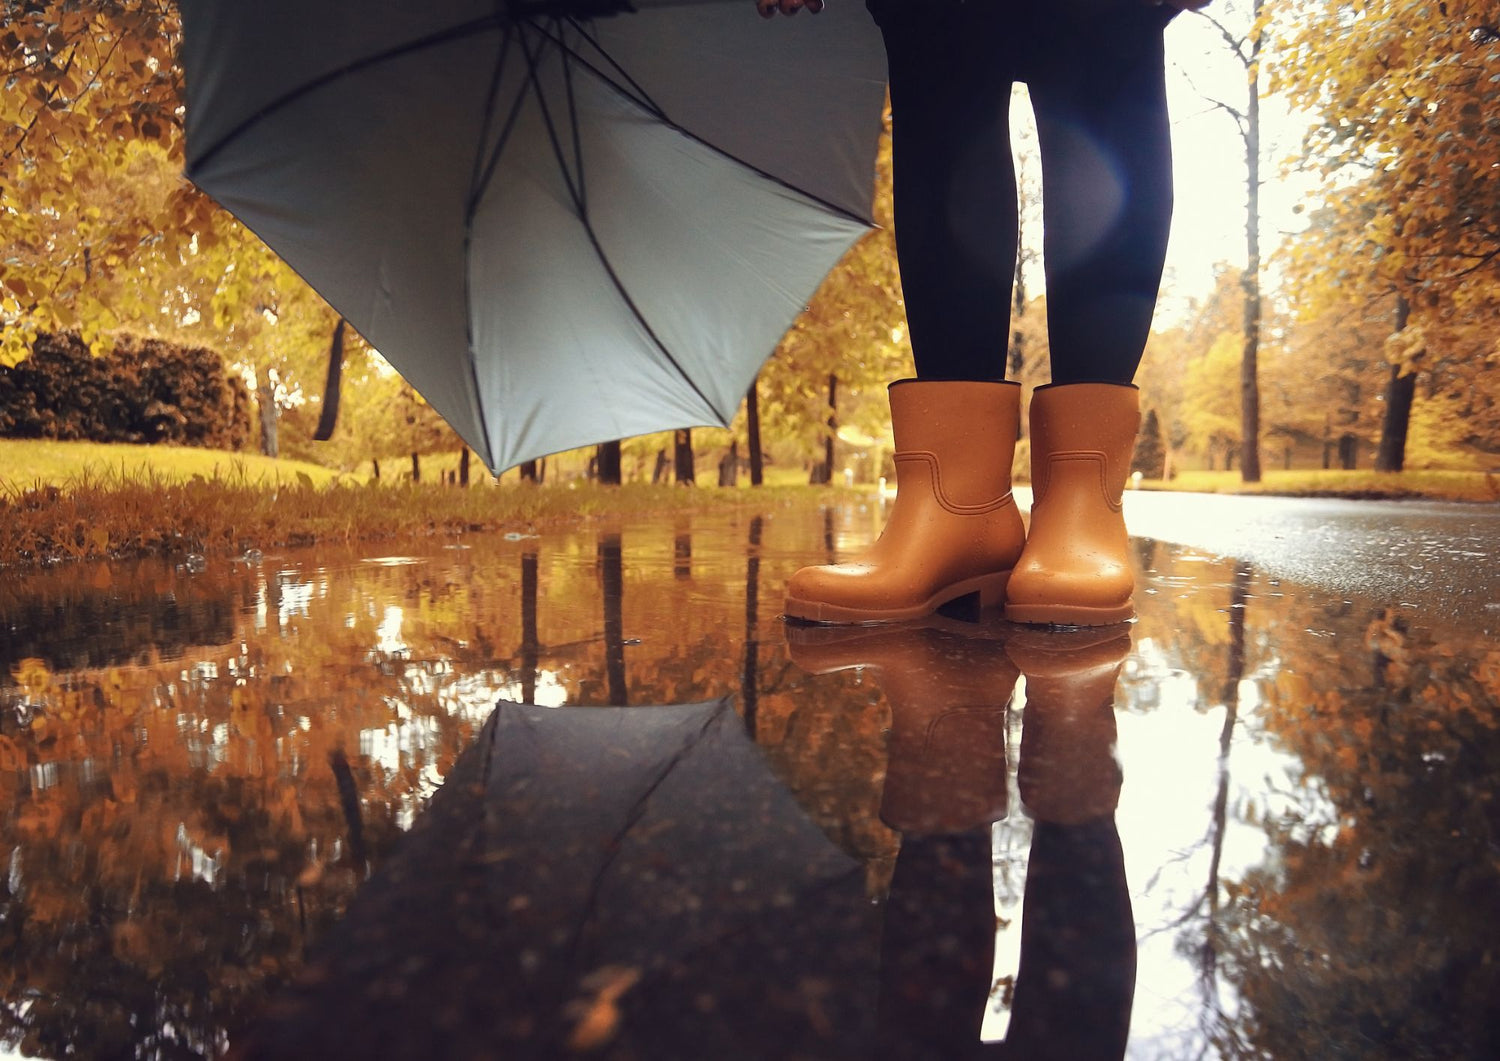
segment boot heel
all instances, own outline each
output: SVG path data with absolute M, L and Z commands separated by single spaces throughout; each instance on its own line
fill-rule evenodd
M 1006 599 L 1006 592 L 1011 575 L 1011 571 L 1006 571 L 984 577 L 978 589 L 979 605 L 981 609 L 992 608 L 1002 606 Z

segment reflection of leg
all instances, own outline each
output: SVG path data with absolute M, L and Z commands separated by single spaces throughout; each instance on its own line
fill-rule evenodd
M 1172 208 L 1170 136 L 1166 108 L 1161 8 L 1127 7 L 1079 27 L 1029 83 L 1039 132 L 1044 178 L 1044 228 L 1052 382 L 1130 382 L 1145 347 L 1160 283 Z
M 1017 231 L 1015 178 L 1009 140 L 1008 113 L 1012 61 L 1007 53 L 1016 32 L 995 33 L 1000 4 L 896 4 L 882 19 L 889 64 L 892 107 L 895 227 L 903 293 L 919 379 L 1003 379 L 1009 317 L 1009 293 L 1015 268 Z
M 1039 821 L 1035 823 L 1024 899 L 1020 961 L 1007 1046 L 1011 1056 L 1065 1061 L 1099 1061 L 1124 1057 L 1136 975 L 1135 931 L 1118 833 L 1112 817 L 1080 825 L 1062 825 Z
M 1114 694 L 1119 672 L 1132 646 L 1128 633 L 1092 630 L 1065 632 L 1022 632 L 1008 640 L 1007 651 L 1027 679 L 1019 778 L 1022 800 L 1035 823 L 1023 911 L 1021 959 L 1007 1044 L 1014 1056 L 1089 1061 L 1124 1056 L 1136 971 L 1134 927 L 1119 837 L 1113 820 L 1121 788 L 1121 772 L 1113 751 L 1116 737 Z
M 992 974 L 995 925 L 992 884 L 990 831 L 986 828 L 958 835 L 904 838 L 896 866 L 885 916 L 879 1008 L 880 1057 L 896 1059 L 960 1059 L 979 1052 L 980 1032 Z

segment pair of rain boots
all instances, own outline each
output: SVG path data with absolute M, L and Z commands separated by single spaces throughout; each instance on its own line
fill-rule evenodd
M 1030 409 L 1033 504 L 1028 534 L 1011 495 L 1011 466 L 1019 430 L 1020 385 L 1008 382 L 903 380 L 889 387 L 899 491 L 884 533 L 866 552 L 847 562 L 801 569 L 789 582 L 785 604 L 787 618 L 815 623 L 860 624 L 916 619 L 963 598 L 976 598 L 981 607 L 1004 605 L 1007 620 L 1036 625 L 1101 626 L 1132 619 L 1134 587 L 1122 510 L 1123 492 L 1139 424 L 1139 391 L 1129 384 L 1081 383 L 1047 385 L 1035 390 Z

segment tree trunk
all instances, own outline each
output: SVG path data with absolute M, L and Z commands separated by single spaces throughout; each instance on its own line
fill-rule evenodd
M 336 426 L 341 394 L 341 381 L 344 353 L 345 318 L 340 317 L 332 335 L 320 417 L 313 436 L 315 441 L 327 441 L 331 439 Z
M 466 445 L 462 450 L 460 456 L 458 475 L 458 481 L 460 486 L 466 487 L 470 485 L 470 466 L 471 454 L 469 449 Z
M 1247 262 L 1243 282 L 1245 295 L 1241 376 L 1242 437 L 1241 442 L 1241 478 L 1246 483 L 1261 482 L 1260 431 L 1260 402 L 1258 382 L 1258 353 L 1262 314 L 1260 282 L 1259 205 L 1260 179 L 1260 57 L 1264 32 L 1259 24 L 1264 0 L 1254 0 L 1249 57 L 1250 77 L 1248 104 L 1244 127 L 1247 171 L 1247 199 L 1246 222 Z
M 269 373 L 260 373 L 257 388 L 257 399 L 260 427 L 261 454 L 276 459 L 279 455 L 279 413 L 275 399 L 275 388 L 269 377 Z
M 600 483 L 606 485 L 620 485 L 622 481 L 621 460 L 621 442 L 617 439 L 597 445 L 596 450 L 597 478 Z
M 837 429 L 837 375 L 830 373 L 828 377 L 828 403 L 829 413 L 826 424 L 828 429 L 824 442 L 824 457 L 821 465 L 815 467 L 809 482 L 813 484 L 828 484 L 833 481 L 834 465 L 834 446 Z
M 415 483 L 421 481 L 421 476 L 420 455 L 416 452 L 410 453 L 411 463 L 412 481 Z
M 1357 446 L 1358 440 L 1356 436 L 1346 432 L 1338 438 L 1338 456 L 1340 467 L 1344 470 L 1355 471 L 1357 464 Z
M 758 375 L 753 379 L 747 394 L 747 427 L 749 454 L 748 453 L 751 486 L 760 487 L 763 483 L 763 460 L 758 395 Z
M 534 483 L 539 482 L 538 467 L 538 462 L 535 460 L 530 460 L 522 463 L 519 467 L 520 478 L 523 482 Z
M 718 486 L 723 487 L 736 487 L 740 460 L 738 453 L 738 439 L 731 437 L 729 450 L 720 460 L 718 466 Z
M 1401 472 L 1404 468 L 1404 460 L 1411 412 L 1415 395 L 1416 375 L 1414 371 L 1403 375 L 1400 365 L 1392 364 L 1385 392 L 1385 407 L 1375 469 L 1379 472 Z M 1410 305 L 1404 296 L 1398 296 L 1394 331 L 1398 333 L 1405 329 L 1409 319 Z
M 692 443 L 691 428 L 681 428 L 674 431 L 674 451 L 673 455 L 674 477 L 678 484 L 695 485 L 696 480 L 694 454 Z
M 378 459 L 372 459 L 373 478 L 377 481 L 379 481 L 381 476 L 380 469 L 380 465 Z

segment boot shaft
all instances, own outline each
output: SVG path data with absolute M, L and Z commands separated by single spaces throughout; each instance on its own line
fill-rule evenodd
M 1131 385 L 1096 383 L 1048 385 L 1034 391 L 1030 409 L 1032 482 L 1035 502 L 1041 504 L 1055 475 L 1062 469 L 1057 460 L 1081 460 L 1092 456 L 1099 468 L 1106 502 L 1113 507 L 1119 507 L 1128 475 L 1140 421 L 1138 389 Z
M 1012 458 L 1020 420 L 1020 384 L 998 381 L 950 381 L 900 380 L 888 388 L 899 480 L 901 467 L 917 454 L 930 454 L 939 496 L 959 508 L 986 505 L 1010 491 Z

